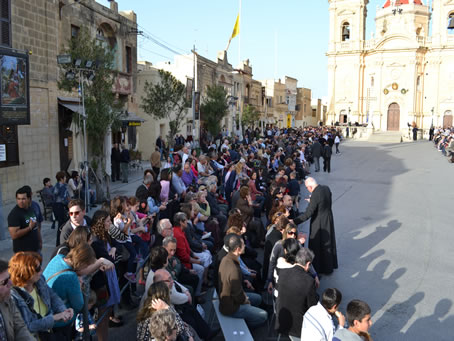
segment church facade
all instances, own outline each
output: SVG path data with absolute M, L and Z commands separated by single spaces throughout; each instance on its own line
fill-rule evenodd
M 328 53 L 328 68 L 329 104 L 326 123 L 350 123 L 368 124 L 378 131 L 400 131 L 407 130 L 409 125 L 414 125 L 425 132 L 432 126 L 452 126 L 454 106 L 454 0 L 432 0 L 432 8 L 422 0 L 387 0 L 381 8 L 376 9 L 375 30 L 370 39 L 366 39 L 366 21 L 368 0 L 329 0 L 330 34 Z

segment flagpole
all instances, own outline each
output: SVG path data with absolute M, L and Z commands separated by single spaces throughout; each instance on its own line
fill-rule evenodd
M 241 65 L 241 33 L 242 29 L 241 24 L 242 13 L 241 15 L 242 5 L 242 0 L 239 0 L 239 26 L 240 28 L 238 40 L 239 43 L 238 48 L 238 65 Z

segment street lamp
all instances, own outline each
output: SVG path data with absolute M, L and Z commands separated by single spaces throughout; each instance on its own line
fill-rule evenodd
M 434 107 L 432 107 L 431 112 L 432 116 L 431 125 L 431 129 L 433 127 L 433 123 L 434 113 Z
M 232 113 L 233 113 L 232 118 L 232 134 L 236 129 L 236 111 L 235 113 L 236 104 L 238 97 L 230 95 L 226 98 L 228 99 L 228 104 L 233 108 Z
M 89 179 L 88 154 L 88 142 L 86 126 L 87 115 L 85 110 L 84 91 L 84 80 L 92 81 L 95 76 L 94 70 L 90 68 L 93 66 L 98 67 L 99 60 L 94 63 L 90 60 L 85 60 L 85 67 L 81 67 L 82 63 L 82 59 L 76 59 L 73 65 L 71 65 L 65 75 L 66 79 L 71 81 L 75 79 L 77 72 L 78 74 L 79 89 L 80 91 L 79 95 L 82 100 L 82 112 L 80 114 L 83 119 L 84 149 L 84 159 L 85 181 L 85 203 L 86 211 L 89 211 L 90 204 L 89 200 L 90 196 L 89 192 L 90 188 Z M 88 327 L 88 292 L 84 291 L 83 324 Z M 71 55 L 57 55 L 57 63 L 60 65 L 68 65 L 72 64 L 72 60 Z M 83 337 L 84 340 L 89 340 L 90 337 L 88 328 L 84 328 Z

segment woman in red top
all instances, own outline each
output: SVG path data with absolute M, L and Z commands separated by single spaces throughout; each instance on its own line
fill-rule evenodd
M 201 288 L 203 281 L 205 269 L 201 264 L 202 264 L 201 260 L 191 252 L 188 241 L 184 232 L 187 226 L 187 218 L 186 214 L 182 212 L 177 212 L 174 217 L 174 222 L 173 235 L 177 242 L 176 255 L 184 266 L 189 269 L 193 269 L 199 277 L 199 282 L 195 294 L 196 296 L 200 296 L 201 292 Z

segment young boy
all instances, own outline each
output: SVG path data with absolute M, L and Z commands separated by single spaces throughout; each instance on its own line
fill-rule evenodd
M 347 318 L 349 325 L 349 329 L 340 329 L 334 334 L 333 341 L 369 341 L 371 340 L 368 333 L 369 328 L 372 324 L 371 317 L 371 310 L 367 303 L 360 300 L 353 300 L 348 303 L 346 312 Z
M 83 314 L 79 313 L 76 318 L 75 323 L 75 327 L 78 334 L 76 338 L 76 340 L 82 340 L 83 338 L 83 333 L 84 329 L 83 322 Z M 88 318 L 90 334 L 92 336 L 96 335 L 96 325 L 90 312 L 88 314 Z M 96 302 L 97 298 L 95 291 L 91 290 L 89 299 L 88 304 L 88 309 L 91 310 Z
M 301 340 L 308 341 L 319 341 L 321 340 L 332 341 L 334 332 L 336 331 L 333 321 L 333 315 L 335 315 L 339 322 L 338 329 L 344 328 L 345 322 L 345 317 L 338 309 L 342 299 L 342 294 L 337 288 L 328 288 L 323 293 L 320 302 L 316 305 L 309 308 L 304 315 L 303 323 L 302 325 Z
M 288 194 L 292 197 L 293 202 L 298 208 L 298 196 L 300 192 L 300 184 L 297 179 L 297 173 L 294 171 L 293 170 L 290 174 L 290 180 L 287 185 L 287 188 L 289 192 Z

